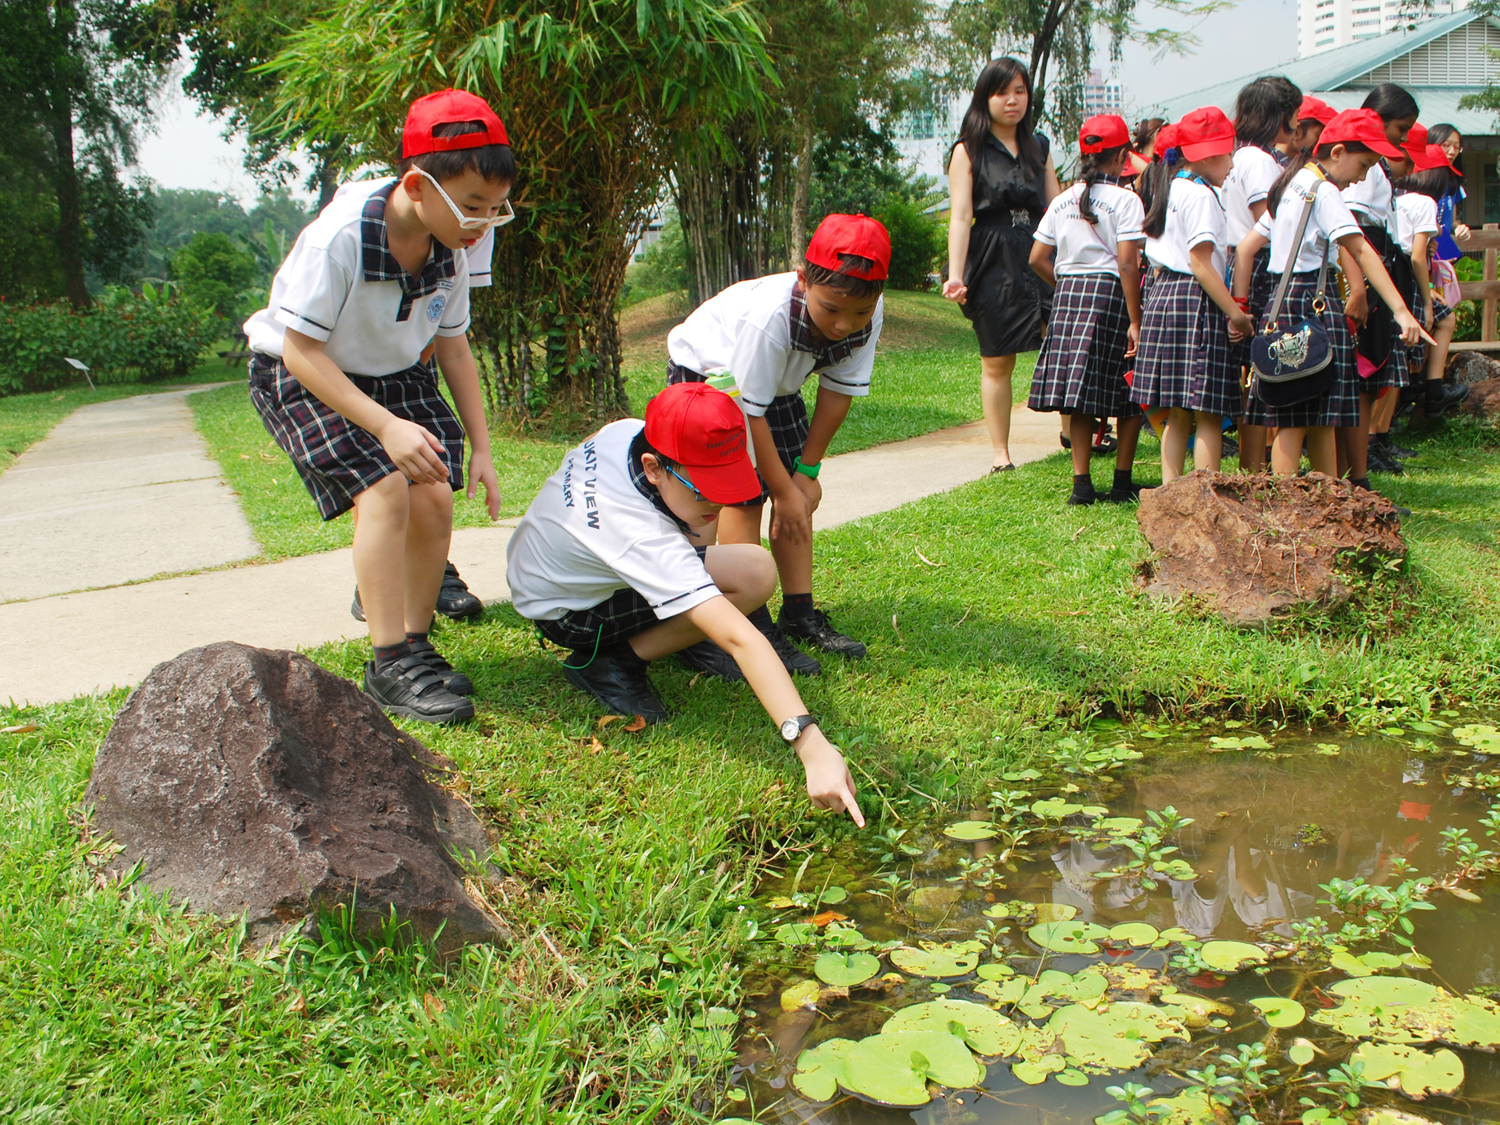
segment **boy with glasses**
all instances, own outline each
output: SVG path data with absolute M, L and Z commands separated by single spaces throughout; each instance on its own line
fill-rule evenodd
M 715 645 L 732 658 L 806 771 L 808 795 L 818 807 L 845 811 L 863 828 L 853 780 L 839 751 L 827 741 L 806 708 L 772 644 L 745 615 L 763 605 L 776 586 L 776 562 L 758 543 L 711 544 L 715 524 L 725 507 L 758 499 L 763 487 L 749 456 L 743 414 L 727 394 L 703 383 L 683 382 L 668 386 L 647 404 L 645 420 L 625 419 L 608 424 L 571 450 L 528 508 L 509 542 L 507 576 L 515 611 L 535 624 L 542 638 L 570 651 L 561 663 L 567 680 L 611 711 L 657 723 L 668 716 L 646 673 L 650 661 Z
M 439 655 L 427 638 L 443 577 L 452 526 L 453 492 L 464 487 L 464 432 L 473 445 L 467 490 L 483 483 L 491 519 L 498 517 L 500 500 L 474 359 L 468 345 L 469 267 L 467 252 L 485 232 L 513 218 L 507 197 L 517 172 L 504 127 L 482 98 L 447 89 L 413 102 L 405 124 L 397 176 L 347 185 L 301 234 L 273 281 L 268 306 L 245 322 L 250 348 L 250 394 L 265 426 L 295 465 L 325 521 L 353 508 L 357 516 L 353 553 L 361 606 L 369 626 L 374 658 L 365 668 L 364 690 L 389 712 L 434 723 L 472 719 L 471 682 Z M 457 409 L 458 419 L 441 396 L 430 360 L 437 358 Z

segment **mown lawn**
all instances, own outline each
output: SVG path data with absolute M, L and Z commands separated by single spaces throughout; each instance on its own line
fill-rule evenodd
M 240 949 L 235 931 L 93 882 L 75 812 L 97 746 L 123 693 L 41 708 L 0 708 L 0 726 L 38 724 L 34 732 L 0 736 L 0 1025 L 0 1118 L 19 1121 L 632 1122 L 712 1120 L 736 1108 L 714 1100 L 719 1061 L 692 1025 L 711 1006 L 734 1007 L 751 889 L 768 864 L 793 863 L 853 831 L 848 821 L 808 809 L 798 771 L 745 686 L 697 681 L 669 659 L 652 672 L 674 720 L 640 734 L 596 725 L 601 714 L 571 688 L 510 607 L 495 606 L 475 625 L 444 627 L 439 643 L 478 683 L 479 720 L 462 730 L 413 732 L 458 762 L 475 806 L 494 828 L 497 858 L 512 874 L 502 908 L 520 937 L 514 949 L 480 949 L 447 966 L 337 940 L 293 954 Z M 815 588 L 837 623 L 871 644 L 870 658 L 802 685 L 809 706 L 850 754 L 873 833 L 985 794 L 1007 767 L 1044 759 L 1054 741 L 1092 716 L 1338 717 L 1369 726 L 1450 700 L 1500 704 L 1500 440 L 1494 430 L 1457 422 L 1422 441 L 1410 475 L 1387 486 L 1409 508 L 1410 572 L 1329 621 L 1239 633 L 1186 607 L 1166 608 L 1136 598 L 1130 585 L 1143 549 L 1130 508 L 1067 509 L 1068 469 L 1061 455 L 820 536 Z M 316 660 L 352 678 L 369 654 L 365 643 L 321 647 Z
M 920 435 L 980 417 L 978 361 L 972 330 L 953 305 L 932 294 L 897 293 L 888 294 L 887 326 L 878 349 L 873 395 L 856 403 L 830 450 L 835 454 Z M 321 522 L 292 466 L 270 438 L 241 385 L 223 388 L 190 399 L 200 431 L 240 499 L 241 506 L 268 560 L 346 547 L 352 542 L 352 519 Z M 634 305 L 622 315 L 623 370 L 631 403 L 639 411 L 664 382 L 667 331 L 687 313 L 684 295 L 666 295 Z M 492 447 L 503 496 L 502 517 L 520 516 L 577 436 L 518 436 L 499 429 L 492 436 Z M 454 524 L 462 528 L 488 524 L 482 493 L 473 500 L 458 495 Z M 1021 356 L 1015 381 L 1017 401 L 1025 400 L 1034 358 Z M 809 384 L 809 399 L 815 403 L 815 387 Z

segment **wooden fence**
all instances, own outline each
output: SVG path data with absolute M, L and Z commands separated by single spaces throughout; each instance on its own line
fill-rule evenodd
M 1497 253 L 1500 249 L 1500 224 L 1488 223 L 1481 229 L 1474 229 L 1469 240 L 1458 244 L 1464 251 L 1483 251 L 1483 279 L 1479 281 L 1459 282 L 1463 299 L 1477 301 L 1480 312 L 1480 341 L 1455 342 L 1451 346 L 1450 351 L 1500 351 L 1500 340 L 1497 336 L 1497 309 L 1500 305 L 1500 282 L 1497 278 Z

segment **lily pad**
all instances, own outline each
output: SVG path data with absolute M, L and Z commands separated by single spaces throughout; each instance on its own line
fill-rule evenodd
M 1144 821 L 1138 818 L 1130 817 L 1111 817 L 1100 820 L 1094 827 L 1099 830 L 1118 836 L 1130 836 L 1143 826 Z
M 1068 921 L 1076 917 L 1079 912 L 1078 907 L 1064 903 L 1047 902 L 1034 904 L 1035 922 L 1040 923 Z
M 1500 729 L 1488 724 L 1472 724 L 1453 728 L 1452 734 L 1462 744 L 1488 754 L 1500 754 Z
M 993 838 L 998 834 L 999 828 L 992 823 L 981 821 L 965 821 L 948 826 L 944 830 L 944 835 L 957 840 L 966 841 L 979 841 Z
M 1206 942 L 1199 951 L 1199 955 L 1205 965 L 1216 971 L 1224 973 L 1232 973 L 1250 964 L 1264 964 L 1269 959 L 1266 951 L 1255 945 L 1239 941 L 1215 940 Z
M 860 984 L 874 977 L 881 970 L 878 957 L 862 952 L 828 952 L 819 956 L 814 965 L 814 972 L 820 980 L 831 986 L 847 988 Z
M 944 999 L 910 1006 L 897 1011 L 880 1030 L 882 1035 L 911 1030 L 942 1031 L 959 1037 L 980 1056 L 997 1057 L 1013 1054 L 1021 1043 L 1021 1030 L 995 1010 L 967 1001 L 951 999 Z
M 1067 1068 L 1067 1060 L 1062 1054 L 1050 1053 L 1041 1056 L 1034 1060 L 1026 1060 L 1013 1065 L 1012 1072 L 1016 1078 L 1030 1085 L 1038 1085 L 1045 1081 L 1048 1075 L 1061 1072 Z
M 783 1011 L 790 1012 L 803 1008 L 815 1007 L 822 993 L 822 987 L 818 980 L 805 980 L 784 989 L 780 996 L 780 1004 Z
M 1373 976 L 1341 980 L 1327 989 L 1343 1001 L 1338 1007 L 1317 1012 L 1310 1017 L 1314 1022 L 1328 1026 L 1350 1038 L 1409 1044 L 1439 1041 L 1453 1046 L 1493 1050 L 1500 1046 L 1500 1004 L 1476 995 L 1456 996 L 1436 986 L 1413 978 Z
M 986 997 L 998 1005 L 1018 1003 L 1024 998 L 1031 986 L 1030 978 L 1014 976 L 1004 980 L 983 980 L 973 987 L 973 991 Z
M 1221 1119 L 1214 1113 L 1214 1107 L 1205 1093 L 1200 1089 L 1189 1089 L 1169 1098 L 1157 1098 L 1150 1102 L 1149 1111 L 1153 1114 L 1154 1125 L 1219 1125 Z
M 1110 929 L 1107 936 L 1111 942 L 1128 944 L 1135 947 L 1150 946 L 1159 939 L 1160 933 L 1155 926 L 1145 923 L 1138 922 L 1134 923 L 1120 923 Z
M 893 950 L 890 955 L 893 966 L 908 974 L 936 979 L 963 976 L 973 972 L 978 964 L 982 944 L 976 941 L 954 943 L 921 942 L 919 948 L 903 947 Z
M 1306 1009 L 1298 1002 L 1291 999 L 1273 996 L 1252 999 L 1248 1002 L 1261 1016 L 1268 1026 L 1279 1029 L 1295 1027 L 1306 1019 Z
M 827 946 L 842 949 L 867 950 L 876 944 L 853 927 L 834 924 L 827 927 L 823 934 L 823 943 Z
M 1132 1069 L 1151 1056 L 1150 1045 L 1168 1038 L 1189 1039 L 1189 1032 L 1181 1018 L 1181 1010 L 1125 1000 L 1095 1010 L 1075 1003 L 1055 1011 L 1045 1025 L 1024 1029 L 1021 1053 L 1030 1061 L 1058 1050 L 1060 1045 L 1075 1066 L 1119 1070 Z
M 1190 931 L 1181 927 L 1170 927 L 1161 931 L 1160 938 L 1162 940 L 1181 944 L 1196 943 L 1199 939 Z
M 1304 1038 L 1296 1038 L 1287 1048 L 1286 1055 L 1289 1060 L 1299 1067 L 1307 1066 L 1314 1060 L 1316 1052 L 1314 1046 L 1311 1041 Z
M 1098 940 L 1107 936 L 1108 930 L 1093 923 L 1074 921 L 1040 923 L 1027 930 L 1027 937 L 1042 948 L 1053 952 L 1091 954 L 1099 952 Z
M 779 926 L 774 932 L 774 938 L 782 944 L 789 946 L 808 945 L 815 944 L 818 938 L 817 928 L 807 923 L 790 923 Z
M 1419 1100 L 1431 1094 L 1450 1096 L 1457 1092 L 1465 1077 L 1462 1061 L 1453 1051 L 1443 1049 L 1430 1053 L 1399 1045 L 1362 1042 L 1353 1052 L 1351 1062 L 1364 1064 L 1364 1079 L 1368 1082 L 1386 1082 L 1394 1078 L 1396 1088 L 1409 1097 Z
M 1261 735 L 1255 734 L 1236 736 L 1211 736 L 1209 740 L 1211 751 L 1224 751 L 1248 749 L 1267 750 L 1272 749 L 1272 745 Z
M 836 1095 L 838 1084 L 843 1072 L 844 1061 L 848 1053 L 855 1045 L 854 1041 L 840 1038 L 827 1040 L 812 1049 L 803 1051 L 797 1061 L 797 1068 L 791 1079 L 791 1083 L 798 1093 L 812 1101 L 829 1101 Z
M 829 886 L 822 891 L 819 897 L 822 904 L 831 905 L 842 903 L 849 897 L 847 889 L 842 886 Z
M 869 1036 L 858 1042 L 846 1054 L 839 1084 L 850 1092 L 882 1105 L 911 1109 L 929 1103 L 928 1080 L 954 1089 L 976 1086 L 984 1078 L 984 1070 L 962 1040 L 944 1031 L 905 1030 Z
M 1401 958 L 1391 954 L 1375 951 L 1369 952 L 1356 956 L 1345 950 L 1337 950 L 1330 959 L 1331 966 L 1355 977 L 1367 977 L 1379 970 L 1401 967 L 1402 962 Z
M 1234 1006 L 1210 998 L 1186 993 L 1175 992 L 1163 998 L 1183 1013 L 1183 1020 L 1189 1028 L 1200 1029 L 1211 1025 L 1217 1017 L 1234 1015 Z
M 1081 1071 L 1071 1067 L 1057 1073 L 1056 1081 L 1065 1086 L 1080 1087 L 1088 1085 L 1090 1078 Z
M 1044 819 L 1061 820 L 1079 813 L 1083 810 L 1083 804 L 1068 802 L 1060 798 L 1056 797 L 1035 802 L 1031 806 L 1032 813 Z
M 1015 976 L 1015 970 L 1008 965 L 1000 962 L 991 962 L 979 966 L 976 973 L 982 980 L 995 981 Z

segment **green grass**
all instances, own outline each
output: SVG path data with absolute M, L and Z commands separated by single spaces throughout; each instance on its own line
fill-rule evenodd
M 154 383 L 131 383 L 103 384 L 91 389 L 80 375 L 78 385 L 46 392 L 0 397 L 0 471 L 4 470 L 31 445 L 43 439 L 57 423 L 80 406 L 142 394 L 157 393 L 175 386 L 243 379 L 243 368 L 227 368 L 222 360 L 211 353 L 186 377 Z
M 445 968 L 335 940 L 292 957 L 240 950 L 234 932 L 93 882 L 74 815 L 98 743 L 123 692 L 44 708 L 0 708 L 0 726 L 37 722 L 36 732 L 0 737 L 0 1062 L 0 1118 L 37 1121 L 647 1122 L 709 1120 L 736 1112 L 706 1084 L 718 1063 L 690 1054 L 688 1024 L 708 1004 L 735 1006 L 749 892 L 765 865 L 832 844 L 852 831 L 847 821 L 808 809 L 800 775 L 745 685 L 698 681 L 669 659 L 652 670 L 674 720 L 639 735 L 595 724 L 600 713 L 571 688 L 513 609 L 497 605 L 473 626 L 444 626 L 437 643 L 478 682 L 479 721 L 461 730 L 412 730 L 455 762 L 511 876 L 503 909 L 520 938 L 515 949 L 479 950 Z M 1239 633 L 1186 607 L 1162 607 L 1132 594 L 1133 570 L 1145 552 L 1129 507 L 1065 508 L 1070 472 L 1062 455 L 819 536 L 815 589 L 837 624 L 871 644 L 869 658 L 802 683 L 806 703 L 850 754 L 873 830 L 959 806 L 993 788 L 1004 769 L 1042 757 L 1056 738 L 1094 714 L 1336 719 L 1379 726 L 1446 699 L 1500 705 L 1500 440 L 1466 421 L 1422 442 L 1411 476 L 1387 482 L 1389 494 L 1409 507 L 1410 571 L 1328 621 Z M 316 649 L 314 659 L 342 675 L 356 676 L 369 647 L 350 642 Z
M 932 294 L 889 293 L 887 327 L 877 354 L 872 396 L 856 401 L 830 452 L 838 454 L 920 435 L 980 418 L 978 356 L 970 326 L 953 305 Z M 241 383 L 191 398 L 197 425 L 234 490 L 267 559 L 275 560 L 345 547 L 352 542 L 352 519 L 321 522 L 294 469 L 265 430 Z M 622 367 L 631 403 L 639 411 L 664 382 L 666 332 L 687 314 L 683 296 L 670 294 L 634 305 L 621 317 L 625 351 Z M 502 518 L 521 515 L 577 436 L 519 437 L 502 429 L 492 433 L 492 448 L 503 497 Z M 455 527 L 475 527 L 489 524 L 481 493 L 474 500 L 456 496 Z M 1025 400 L 1035 355 L 1020 356 L 1014 383 L 1017 402 Z M 816 402 L 815 382 L 808 383 L 809 407 Z

